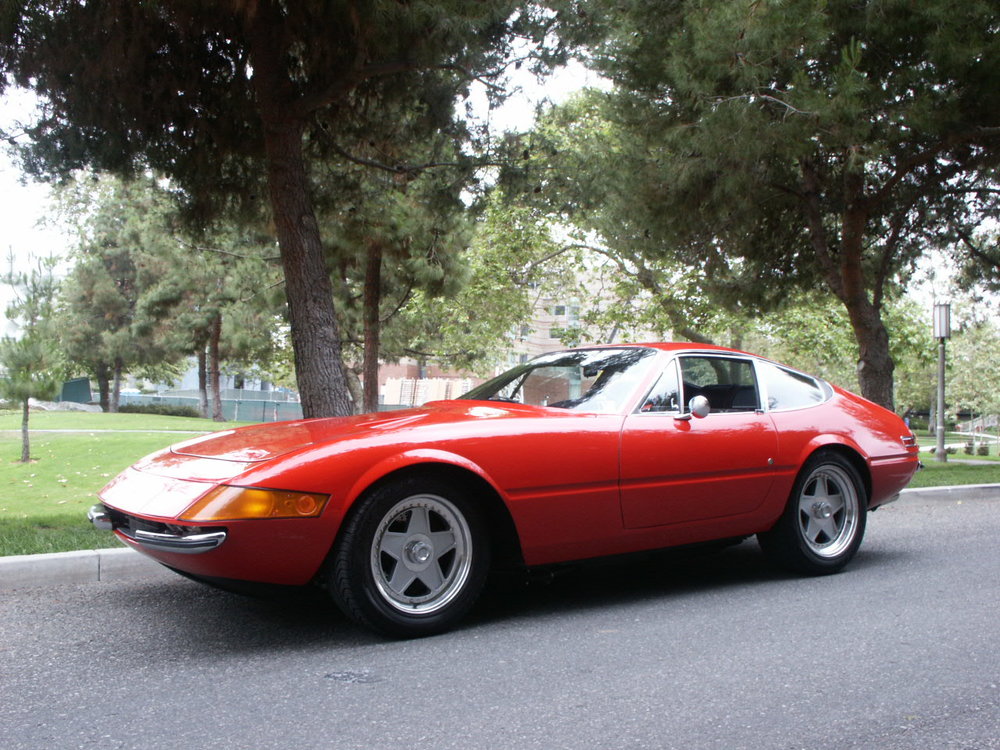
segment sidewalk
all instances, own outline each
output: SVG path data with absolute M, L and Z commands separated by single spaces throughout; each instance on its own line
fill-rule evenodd
M 80 584 L 135 580 L 173 579 L 177 574 L 130 548 L 122 546 L 118 548 L 33 555 L 0 557 L 0 592 L 20 588 L 68 584 Z M 1000 500 L 1000 484 L 987 484 L 905 489 L 902 495 L 938 495 L 943 500 L 973 493 L 978 497 L 987 497 Z

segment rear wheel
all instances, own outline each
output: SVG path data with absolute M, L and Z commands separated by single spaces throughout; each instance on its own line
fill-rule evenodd
M 479 511 L 460 491 L 438 480 L 412 478 L 384 485 L 367 496 L 348 519 L 334 551 L 328 584 L 334 597 L 346 614 L 361 624 L 388 636 L 413 637 L 439 633 L 453 626 L 472 607 L 485 582 L 490 560 L 489 541 Z
M 864 484 L 857 470 L 847 459 L 836 453 L 825 452 L 814 455 L 806 462 L 795 483 L 787 506 L 781 518 L 769 532 L 758 534 L 759 542 L 766 555 L 779 564 L 794 571 L 811 575 L 834 573 L 843 568 L 854 556 L 861 543 L 865 529 L 867 509 L 867 496 Z

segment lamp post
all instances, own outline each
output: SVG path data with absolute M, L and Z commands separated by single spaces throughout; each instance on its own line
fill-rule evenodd
M 945 340 L 950 337 L 950 303 L 935 303 L 933 309 L 933 334 L 938 340 L 937 418 L 936 423 L 936 444 L 935 459 L 942 462 L 948 461 L 945 446 Z

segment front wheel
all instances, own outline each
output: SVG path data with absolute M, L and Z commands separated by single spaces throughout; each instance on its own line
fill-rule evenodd
M 489 539 L 477 508 L 461 492 L 437 480 L 413 478 L 387 484 L 372 492 L 349 518 L 334 550 L 328 584 L 336 601 L 353 620 L 381 633 L 396 637 L 415 637 L 439 633 L 453 626 L 470 609 L 484 586 L 489 566 Z
M 864 536 L 867 510 L 867 495 L 864 484 L 856 468 L 846 459 L 836 453 L 819 453 L 807 460 L 795 482 L 788 504 L 781 518 L 770 531 L 758 534 L 759 543 L 767 556 L 784 567 L 808 575 L 822 575 L 839 571 L 853 558 Z

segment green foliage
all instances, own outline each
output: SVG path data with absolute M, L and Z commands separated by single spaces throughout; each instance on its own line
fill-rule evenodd
M 119 413 L 147 414 L 151 414 L 163 416 L 178 417 L 201 418 L 201 414 L 193 407 L 162 404 L 125 404 L 119 407 Z
M 372 160 L 349 153 L 358 135 L 370 130 L 382 136 L 384 118 L 407 108 L 436 123 L 464 147 L 467 134 L 453 127 L 456 97 L 467 95 L 473 79 L 497 76 L 515 33 L 523 37 L 545 33 L 532 14 L 515 14 L 516 2 L 469 3 L 463 0 L 405 3 L 388 0 L 360 3 L 324 0 L 194 3 L 177 0 L 104 0 L 26 0 L 5 14 L 0 29 L 0 80 L 34 88 L 47 102 L 43 119 L 30 129 L 31 143 L 22 153 L 27 169 L 40 175 L 64 174 L 84 165 L 132 175 L 150 168 L 169 177 L 186 194 L 192 217 L 204 220 L 234 206 L 257 219 L 268 213 L 281 248 L 292 345 L 304 411 L 313 416 L 343 414 L 349 410 L 339 333 L 316 207 L 327 208 L 314 191 L 324 182 L 318 172 L 335 158 L 370 167 Z M 362 257 L 364 248 L 353 247 L 353 257 Z
M 947 348 L 948 372 L 946 382 L 947 402 L 953 415 L 959 411 L 970 413 L 973 417 L 985 415 L 1000 415 L 1000 329 L 994 319 L 972 316 L 961 322 L 963 311 L 959 308 L 957 317 L 960 322 Z
M 58 192 L 60 212 L 64 221 L 75 228 L 77 243 L 74 256 L 76 262 L 64 285 L 60 324 L 61 340 L 68 359 L 84 371 L 96 376 L 101 386 L 102 404 L 106 407 L 107 382 L 114 373 L 122 374 L 141 366 L 151 366 L 177 359 L 177 353 L 165 345 L 162 328 L 144 314 L 141 302 L 145 292 L 168 273 L 173 249 L 172 234 L 175 211 L 174 198 L 151 178 L 141 177 L 129 183 L 106 176 L 82 175 L 76 180 L 64 183 Z
M 574 270 L 580 262 L 579 255 L 565 245 L 555 241 L 543 214 L 530 208 L 507 204 L 502 193 L 498 191 L 491 195 L 470 248 L 459 256 L 468 276 L 465 285 L 450 297 L 436 297 L 418 289 L 401 313 L 412 336 L 408 349 L 461 369 L 486 370 L 497 364 L 519 329 L 530 321 L 538 300 L 571 298 L 575 292 Z
M 1000 105 L 1000 48 L 996 43 L 997 8 L 991 3 L 930 0 L 918 4 L 885 2 L 864 5 L 796 0 L 784 3 L 733 3 L 726 0 L 680 0 L 666 4 L 629 0 L 611 6 L 595 1 L 572 3 L 553 2 L 564 39 L 587 42 L 586 60 L 616 84 L 600 105 L 617 134 L 605 147 L 622 168 L 596 171 L 610 183 L 604 191 L 628 199 L 627 211 L 613 211 L 623 225 L 640 229 L 630 234 L 634 249 L 650 259 L 700 266 L 706 289 L 730 275 L 735 296 L 755 303 L 796 286 L 809 290 L 821 282 L 846 308 L 859 349 L 861 390 L 879 402 L 892 403 L 892 361 L 882 311 L 895 281 L 905 281 L 917 257 L 944 233 L 976 225 L 980 215 L 969 194 L 987 194 L 1000 151 L 994 115 Z M 601 151 L 589 148 L 602 168 Z
M 281 278 L 266 257 L 276 255 L 273 240 L 249 225 L 215 222 L 196 232 L 181 221 L 177 195 L 164 181 L 145 174 L 128 182 L 108 175 L 82 174 L 60 186 L 61 218 L 77 230 L 76 263 L 64 285 L 60 327 L 63 345 L 70 359 L 82 370 L 94 374 L 102 390 L 102 404 L 107 408 L 108 381 L 116 373 L 130 373 L 165 382 L 179 376 L 182 358 L 205 350 L 214 325 L 221 325 L 219 357 L 234 366 L 267 367 L 279 318 L 277 300 L 269 291 Z
M 1000 292 L 1000 232 L 992 228 L 970 234 L 956 231 L 952 250 L 952 254 L 960 268 L 959 282 L 962 288 L 996 293 Z M 987 200 L 978 196 L 976 203 L 984 215 L 993 219 L 987 226 L 995 227 L 995 223 L 1000 214 L 1000 204 L 994 191 Z
M 52 399 L 58 391 L 62 373 L 62 358 L 56 342 L 53 315 L 57 285 L 53 273 L 54 259 L 38 262 L 30 272 L 16 272 L 11 258 L 10 269 L 3 277 L 3 282 L 9 285 L 15 296 L 6 312 L 7 317 L 18 325 L 19 330 L 17 336 L 5 336 L 0 342 L 0 396 L 18 403 L 22 410 L 21 463 L 31 460 L 28 404 L 30 399 Z

